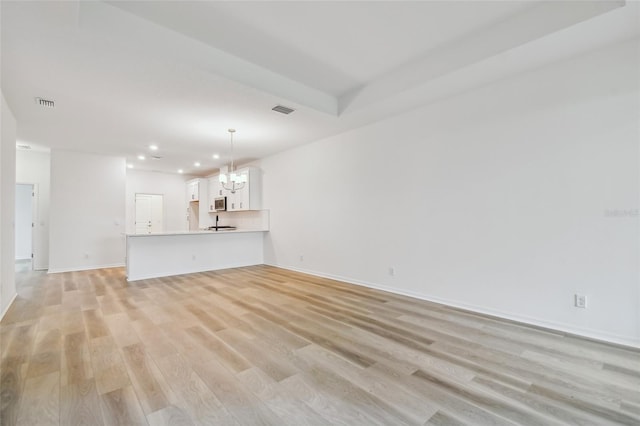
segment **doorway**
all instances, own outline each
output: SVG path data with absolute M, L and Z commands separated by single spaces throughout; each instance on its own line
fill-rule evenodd
M 30 271 L 32 269 L 33 249 L 34 204 L 35 194 L 34 184 L 21 184 L 16 184 L 15 219 L 15 259 L 17 264 L 23 269 L 27 267 Z
M 147 234 L 163 232 L 164 228 L 163 217 L 163 195 L 157 194 L 149 194 L 137 193 L 135 196 L 135 234 Z

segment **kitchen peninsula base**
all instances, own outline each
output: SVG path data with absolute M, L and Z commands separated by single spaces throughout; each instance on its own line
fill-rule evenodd
M 262 264 L 264 259 L 263 252 L 263 246 L 264 230 L 249 231 L 245 230 L 236 230 L 232 231 L 203 231 L 176 233 L 148 234 L 127 234 L 126 271 L 128 281 L 223 269 Z

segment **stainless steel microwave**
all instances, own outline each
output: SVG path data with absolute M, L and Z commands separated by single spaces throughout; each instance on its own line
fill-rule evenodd
M 215 211 L 225 211 L 227 210 L 226 205 L 226 198 L 228 197 L 218 197 L 214 199 L 214 207 Z

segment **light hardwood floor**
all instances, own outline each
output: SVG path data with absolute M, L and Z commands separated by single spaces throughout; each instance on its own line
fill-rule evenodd
M 541 425 L 564 424 L 640 424 L 640 352 L 508 322 L 405 297 L 266 266 L 260 266 L 126 283 L 122 268 L 59 274 L 19 273 L 19 298 L 0 324 L 1 374 L 1 401 L 0 424 L 5 425 L 147 425 L 298 425 L 507 424 Z

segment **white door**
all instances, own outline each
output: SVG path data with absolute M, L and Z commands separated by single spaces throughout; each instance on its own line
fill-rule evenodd
M 135 234 L 146 234 L 163 232 L 163 195 L 153 194 L 136 194 L 135 207 Z
M 34 188 L 32 184 L 16 184 L 15 220 L 15 260 L 21 260 L 32 259 L 33 247 L 33 224 L 34 220 L 33 213 L 33 200 Z

